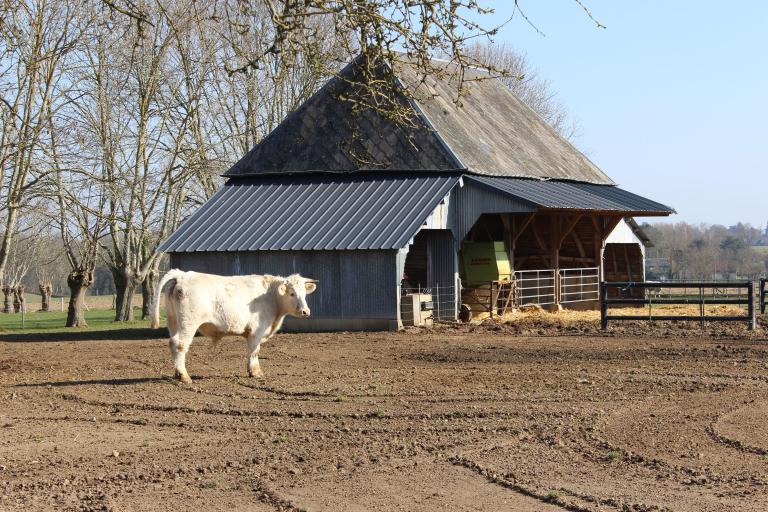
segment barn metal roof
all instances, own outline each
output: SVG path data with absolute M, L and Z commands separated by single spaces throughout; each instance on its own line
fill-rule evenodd
M 465 71 L 466 89 L 457 102 L 458 85 L 451 70 L 425 77 L 403 56 L 393 64 L 394 74 L 399 80 L 401 95 L 394 100 L 413 107 L 412 124 L 394 122 L 373 109 L 361 109 L 343 98 L 354 95 L 361 79 L 357 58 L 291 114 L 227 172 L 226 176 L 248 176 L 281 173 L 309 173 L 329 171 L 351 172 L 376 170 L 399 171 L 413 170 L 439 172 L 462 170 L 489 176 L 528 177 L 572 180 L 604 184 L 615 184 L 596 165 L 564 139 L 503 84 L 482 71 L 469 69 Z M 449 68 L 452 64 L 434 61 L 432 66 Z
M 366 173 L 362 174 L 344 174 L 265 176 L 260 178 L 231 180 L 196 212 L 158 248 L 164 252 L 298 250 L 398 249 L 405 246 L 418 230 L 429 215 L 461 178 L 458 174 L 386 175 Z
M 492 177 L 474 175 L 466 177 L 468 183 L 472 182 L 501 191 L 538 207 L 546 209 L 612 212 L 620 212 L 626 215 L 667 215 L 676 212 L 672 208 L 614 186 L 578 182 Z

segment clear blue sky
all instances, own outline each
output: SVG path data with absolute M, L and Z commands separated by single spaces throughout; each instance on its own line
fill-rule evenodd
M 763 227 L 768 219 L 768 2 L 758 0 L 727 2 L 683 0 L 651 1 L 582 0 L 606 29 L 598 29 L 573 0 L 521 0 L 520 5 L 545 36 L 539 35 L 517 15 L 495 38 L 525 53 L 580 123 L 582 134 L 576 145 L 622 187 L 672 206 L 679 212 L 668 220 L 730 225 L 740 221 Z M 493 23 L 511 16 L 513 1 L 487 0 L 482 4 L 496 8 L 496 15 L 485 20 Z

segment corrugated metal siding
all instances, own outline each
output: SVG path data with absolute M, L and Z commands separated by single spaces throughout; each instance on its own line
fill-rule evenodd
M 465 185 L 461 187 L 455 187 L 451 192 L 449 216 L 449 226 L 453 232 L 455 241 L 460 244 L 472 227 L 482 214 L 491 213 L 521 213 L 534 211 L 535 207 L 529 203 L 518 200 L 501 191 L 491 190 L 485 187 L 478 186 L 470 181 L 465 179 Z
M 422 175 L 386 175 L 370 174 L 359 175 L 270 176 L 261 178 L 231 180 L 160 246 L 159 251 L 168 252 L 286 250 L 397 249 L 403 247 L 414 235 L 435 207 L 459 180 L 456 174 Z
M 673 209 L 667 206 L 624 190 L 614 186 L 569 182 L 476 176 L 464 176 L 465 182 L 476 182 L 491 187 L 509 194 L 523 201 L 527 201 L 543 208 L 625 212 L 630 213 L 646 213 L 665 214 L 674 213 Z
M 261 251 L 247 252 L 171 253 L 171 267 L 221 275 L 237 275 L 260 274 L 286 275 L 297 273 L 319 280 L 318 290 L 307 298 L 312 312 L 312 318 L 376 318 L 397 319 L 397 288 L 399 281 L 396 264 L 396 251 Z

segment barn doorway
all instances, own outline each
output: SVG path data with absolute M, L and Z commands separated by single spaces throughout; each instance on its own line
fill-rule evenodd
M 645 282 L 644 256 L 642 248 L 638 243 L 608 243 L 605 247 L 603 263 L 604 267 L 604 280 L 611 282 Z M 638 299 L 643 296 L 643 290 L 639 288 L 631 288 L 627 295 Z M 618 293 L 618 289 L 609 289 L 609 294 L 612 296 Z
M 434 310 L 434 318 L 442 320 L 455 320 L 457 316 L 457 290 L 458 262 L 453 235 L 450 230 L 432 229 L 423 229 L 415 236 L 405 259 L 401 284 L 401 294 L 416 293 L 424 293 L 431 294 Z

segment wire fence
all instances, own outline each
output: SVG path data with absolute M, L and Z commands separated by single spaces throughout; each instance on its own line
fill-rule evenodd
M 436 321 L 455 321 L 457 317 L 457 295 L 455 286 L 444 286 L 436 285 L 432 287 L 401 287 L 401 318 L 403 322 L 409 325 L 418 317 L 429 317 Z M 416 307 L 412 306 L 414 295 L 420 304 Z
M 86 310 L 97 309 L 99 310 L 115 308 L 115 295 L 86 295 L 84 302 L 84 306 Z M 24 304 L 24 309 L 25 313 L 41 312 L 42 308 L 42 301 L 40 296 L 36 294 L 26 294 Z M 49 312 L 62 312 L 67 310 L 70 298 L 67 296 L 55 295 L 50 298 L 49 307 Z M 140 293 L 134 295 L 132 303 L 134 307 L 142 307 L 142 297 Z M 0 296 L 0 313 L 3 309 L 2 296 Z M 12 299 L 11 302 L 11 310 L 10 314 L 14 314 Z

